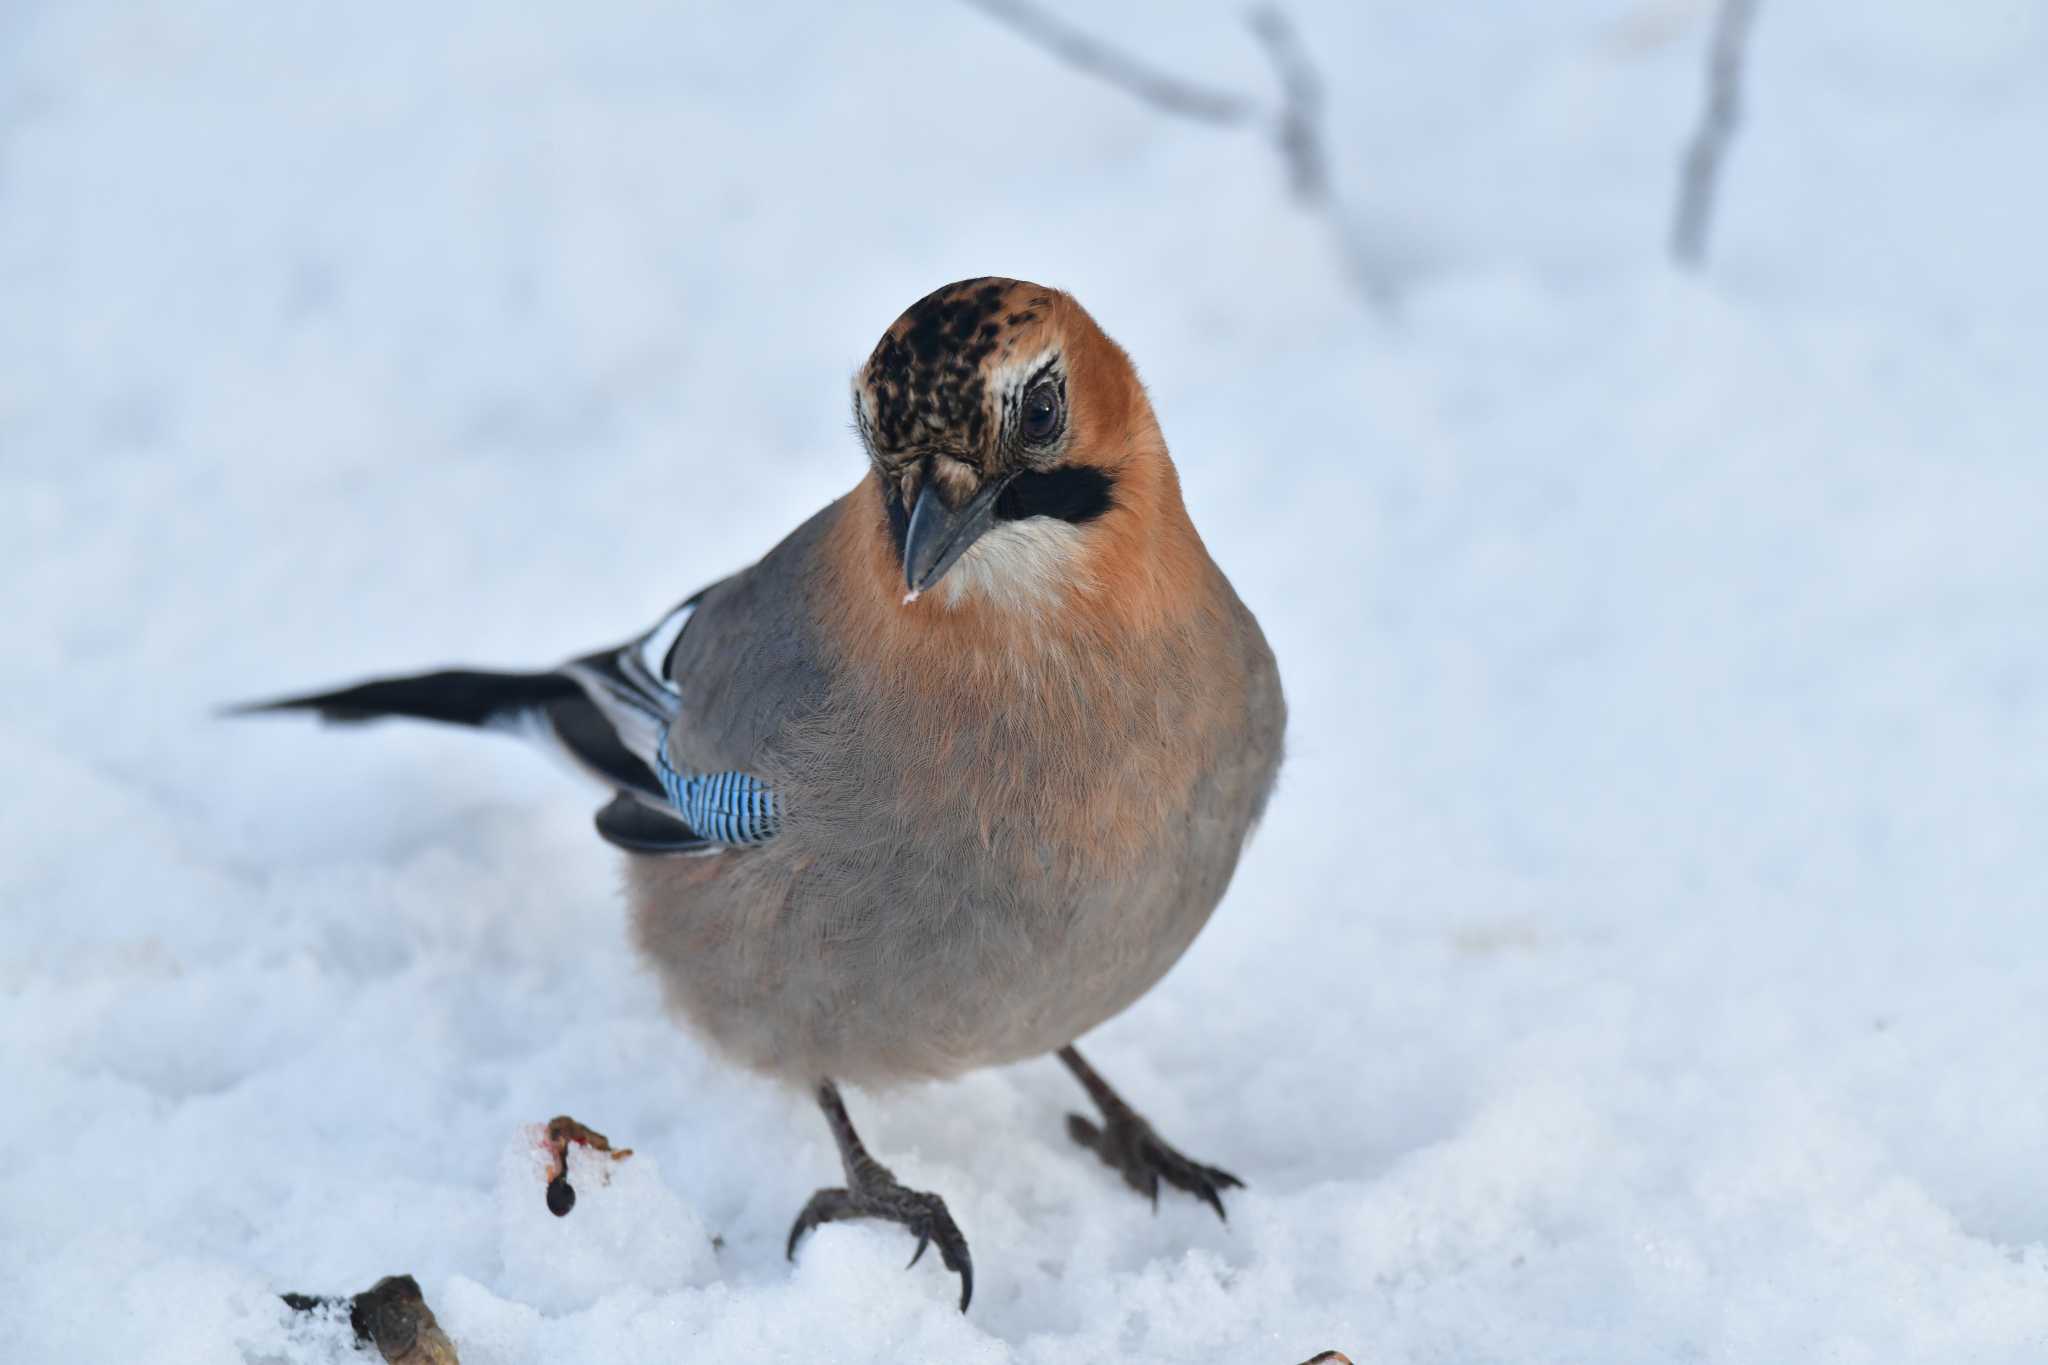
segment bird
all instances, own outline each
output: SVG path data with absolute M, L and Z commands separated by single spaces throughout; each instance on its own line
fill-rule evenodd
M 968 1243 L 940 1195 L 905 1187 L 859 1138 L 839 1087 L 878 1091 L 1054 1053 L 1083 1085 L 1097 1116 L 1067 1115 L 1067 1133 L 1156 1205 L 1162 1182 L 1226 1215 L 1221 1193 L 1244 1182 L 1170 1145 L 1081 1055 L 1075 1040 L 1138 1001 L 1185 952 L 1221 900 L 1280 768 L 1287 712 L 1273 650 L 1192 524 L 1156 413 L 1128 355 L 1068 292 L 1026 281 L 987 276 L 946 285 L 916 302 L 888 328 L 853 378 L 853 426 L 867 461 L 859 480 L 751 566 L 696 592 L 626 643 L 533 672 L 451 668 L 234 707 L 237 714 L 311 712 L 332 723 L 408 718 L 518 733 L 563 751 L 607 793 L 595 830 L 623 852 L 632 931 L 675 1018 L 725 1060 L 813 1094 L 837 1145 L 845 1183 L 815 1193 L 792 1223 L 786 1253 L 822 1223 L 870 1218 L 900 1225 L 958 1276 L 963 1313 L 975 1286 Z

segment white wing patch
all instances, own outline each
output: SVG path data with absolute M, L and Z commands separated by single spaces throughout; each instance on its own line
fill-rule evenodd
M 654 770 L 667 728 L 680 709 L 680 691 L 667 674 L 668 657 L 696 610 L 697 598 L 692 598 L 665 615 L 650 631 L 616 650 L 568 662 L 559 671 L 576 681 L 608 721 L 627 750 Z
M 697 599 L 693 598 L 673 610 L 636 643 L 635 651 L 646 674 L 666 690 L 673 692 L 676 688 L 666 669 L 669 656 L 697 608 Z

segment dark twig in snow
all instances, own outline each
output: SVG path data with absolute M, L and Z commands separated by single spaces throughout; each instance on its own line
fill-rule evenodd
M 1748 37 L 1759 0 L 1720 0 L 1707 66 L 1707 98 L 1700 122 L 1685 152 L 1671 242 L 1672 257 L 1682 266 L 1695 269 L 1702 263 L 1721 168 L 1741 115 L 1741 88 Z

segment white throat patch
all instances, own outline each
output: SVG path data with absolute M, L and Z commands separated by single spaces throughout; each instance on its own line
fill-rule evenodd
M 1076 585 L 1084 531 L 1072 523 L 1043 516 L 996 524 L 972 544 L 938 584 L 949 607 L 975 596 L 1009 610 L 1034 611 L 1057 605 L 1063 588 Z

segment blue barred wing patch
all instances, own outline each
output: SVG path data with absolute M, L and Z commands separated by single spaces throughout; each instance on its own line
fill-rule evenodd
M 757 778 L 744 772 L 732 771 L 700 774 L 676 769 L 668 759 L 666 730 L 655 747 L 657 775 L 669 800 L 688 825 L 705 839 L 729 846 L 757 845 L 769 841 L 780 831 L 780 810 L 774 792 Z

